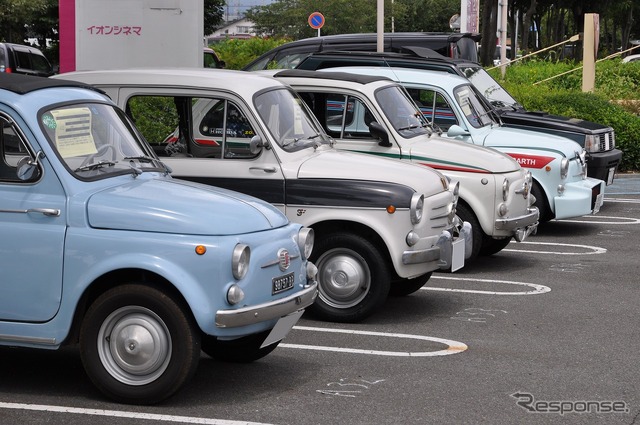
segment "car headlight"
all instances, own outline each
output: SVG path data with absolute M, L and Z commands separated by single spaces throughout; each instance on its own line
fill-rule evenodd
M 569 164 L 569 159 L 565 157 L 561 160 L 560 171 L 561 178 L 564 179 L 568 176 Z
M 598 152 L 600 149 L 600 137 L 597 135 L 592 135 L 587 135 L 585 139 L 585 149 L 589 152 Z
M 227 301 L 230 305 L 234 305 L 239 303 L 243 300 L 245 296 L 244 292 L 240 287 L 240 286 L 236 284 L 232 284 L 227 293 Z
M 242 244 L 237 244 L 234 249 L 232 255 L 232 272 L 235 279 L 239 280 L 243 278 L 246 274 L 249 268 L 250 258 L 250 249 L 248 245 Z
M 298 233 L 297 241 L 298 247 L 303 258 L 305 260 L 309 258 L 313 249 L 314 241 L 315 238 L 313 229 L 306 227 L 302 227 Z
M 460 185 L 459 181 L 454 182 L 450 180 L 449 185 L 449 189 L 452 193 L 454 198 L 453 201 L 454 206 L 457 205 L 459 198 L 459 189 Z
M 423 214 L 424 202 L 424 195 L 416 193 L 414 193 L 411 199 L 410 213 L 411 221 L 414 225 L 420 222 L 422 218 Z
M 506 178 L 505 178 L 502 185 L 502 195 L 503 201 L 507 201 L 509 196 L 509 191 L 510 183 L 508 179 Z

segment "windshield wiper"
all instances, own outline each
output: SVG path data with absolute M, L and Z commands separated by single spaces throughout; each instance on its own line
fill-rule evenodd
M 105 166 L 113 166 L 118 162 L 110 161 L 100 161 L 98 162 L 79 167 L 78 168 L 74 170 L 74 172 L 87 171 L 96 169 L 101 168 Z
M 164 169 L 166 174 L 170 174 L 172 173 L 172 169 L 162 161 L 158 159 L 152 157 L 146 156 L 131 156 L 129 157 L 125 157 L 124 160 L 137 160 L 141 162 L 150 163 L 157 163 L 161 165 Z M 143 171 L 133 166 L 131 167 L 139 171 L 138 175 L 139 174 Z
M 146 156 L 132 156 L 128 157 L 125 157 L 122 159 L 127 160 L 138 160 L 138 161 L 150 163 L 156 161 L 154 158 Z
M 411 126 L 403 127 L 399 128 L 398 131 L 404 131 L 413 129 L 418 128 L 424 127 L 424 125 L 409 125 Z

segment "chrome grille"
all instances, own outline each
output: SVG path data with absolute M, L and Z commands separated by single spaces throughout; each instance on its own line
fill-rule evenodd
M 609 131 L 611 132 L 601 133 L 599 136 L 599 151 L 602 152 L 611 150 L 615 148 L 615 140 L 614 131 Z

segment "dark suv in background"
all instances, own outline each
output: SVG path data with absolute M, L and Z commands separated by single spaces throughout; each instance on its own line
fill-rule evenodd
M 370 51 L 375 52 L 377 48 L 377 33 L 362 33 L 358 34 L 344 34 L 316 37 L 298 40 L 277 47 L 262 55 L 247 65 L 244 70 L 253 71 L 271 68 L 293 68 L 307 56 L 313 53 L 325 51 Z M 472 33 L 401 32 L 384 33 L 384 52 L 397 52 L 406 46 L 429 48 L 447 57 L 458 58 L 463 58 L 474 62 L 478 62 L 477 43 L 480 39 L 480 34 Z
M 406 46 L 399 50 L 405 53 L 349 52 L 323 52 L 311 54 L 298 64 L 297 69 L 312 70 L 349 66 L 374 66 L 397 67 L 432 70 L 457 74 L 469 79 L 482 95 L 490 108 L 494 110 L 504 125 L 553 134 L 569 138 L 585 148 L 587 152 L 588 176 L 605 181 L 608 185 L 613 182 L 614 176 L 622 157 L 622 151 L 615 148 L 615 131 L 610 127 L 589 121 L 535 111 L 528 111 L 520 104 L 479 64 L 469 60 L 447 58 L 428 48 Z
M 54 70 L 51 64 L 40 50 L 34 47 L 24 45 L 9 43 L 0 43 L 0 72 L 10 73 L 14 73 L 47 77 L 54 74 Z

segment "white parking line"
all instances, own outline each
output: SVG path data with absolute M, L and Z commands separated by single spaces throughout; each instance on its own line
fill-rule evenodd
M 503 249 L 503 251 L 514 252 L 519 252 L 543 254 L 564 255 L 582 255 L 603 254 L 608 251 L 604 248 L 594 246 L 574 244 L 567 244 L 552 242 L 529 242 L 525 241 L 517 243 L 513 246 L 524 245 L 543 245 L 568 247 L 577 248 L 583 248 L 587 251 L 577 252 L 571 252 L 549 251 L 532 250 L 516 249 Z
M 320 332 L 339 333 L 351 335 L 363 335 L 381 337 L 412 339 L 435 342 L 443 344 L 449 347 L 443 350 L 424 352 L 406 352 L 384 351 L 324 346 L 307 345 L 280 343 L 278 347 L 313 350 L 372 355 L 398 357 L 423 357 L 440 356 L 454 354 L 462 352 L 468 348 L 466 344 L 451 340 L 439 338 L 417 335 L 353 330 L 298 326 L 294 326 L 294 329 L 299 330 Z
M 588 216 L 582 216 L 585 217 L 591 218 L 591 220 L 570 220 L 568 219 L 554 220 L 555 222 L 568 223 L 579 223 L 602 224 L 610 224 L 615 225 L 638 224 L 640 223 L 640 219 L 625 217 L 604 216 L 598 215 L 592 215 Z M 605 221 L 599 219 L 611 219 L 614 221 Z
M 640 204 L 640 199 L 636 199 L 618 198 L 605 198 L 604 201 L 607 202 L 611 202 L 630 203 L 635 203 Z
M 216 425 L 269 425 L 271 424 L 253 422 L 215 419 L 196 417 L 165 415 L 112 410 L 90 409 L 70 407 L 47 405 L 12 403 L 8 403 L 0 402 L 0 408 L 9 409 L 35 411 L 63 413 L 79 414 L 93 416 L 101 416 L 123 418 L 152 420 L 156 421 L 180 423 Z
M 508 291 L 504 292 L 480 290 L 445 288 L 423 286 L 420 290 L 439 291 L 467 293 L 495 295 L 535 295 L 552 291 L 549 287 L 542 285 L 520 282 L 488 279 L 468 278 L 437 276 L 431 276 L 430 280 L 435 279 L 463 281 L 477 282 L 500 283 L 532 287 L 534 290 L 515 292 Z

